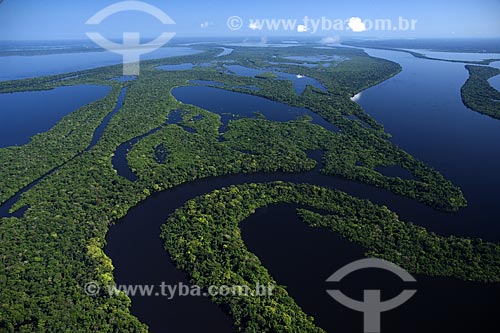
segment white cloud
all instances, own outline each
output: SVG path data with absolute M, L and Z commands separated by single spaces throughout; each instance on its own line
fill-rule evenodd
M 301 33 L 306 32 L 308 31 L 307 26 L 303 25 L 298 25 L 297 28 L 297 32 Z
M 351 17 L 348 21 L 348 25 L 354 33 L 355 32 L 361 32 L 366 31 L 366 27 L 365 23 L 363 23 L 362 19 L 358 17 Z
M 333 37 L 325 37 L 320 40 L 320 43 L 323 44 L 336 44 L 340 42 L 340 38 L 337 36 Z
M 202 29 L 205 29 L 209 27 L 214 25 L 214 23 L 212 22 L 204 21 L 206 22 L 202 22 L 200 25 Z
M 248 28 L 255 31 L 256 30 L 260 30 L 263 28 L 256 22 L 251 22 L 248 27 L 250 27 Z

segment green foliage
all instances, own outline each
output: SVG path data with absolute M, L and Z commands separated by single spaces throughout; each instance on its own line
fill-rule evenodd
M 24 194 L 13 208 L 29 207 L 22 218 L 0 219 L 0 330 L 34 332 L 87 331 L 110 332 L 142 332 L 147 328 L 129 313 L 130 300 L 121 294 L 114 297 L 87 297 L 82 290 L 86 282 L 112 283 L 112 264 L 102 251 L 108 227 L 123 217 L 129 209 L 155 192 L 200 178 L 234 173 L 312 170 L 317 164 L 304 153 L 310 149 L 326 151 L 323 173 L 341 176 L 388 189 L 445 210 L 456 210 L 466 204 L 462 193 L 439 174 L 388 142 L 382 127 L 349 98 L 365 88 L 383 81 L 401 70 L 397 64 L 369 57 L 361 51 L 344 49 L 324 50 L 299 47 L 286 49 L 238 48 L 227 59 L 241 65 L 264 69 L 274 56 L 323 54 L 340 55 L 349 59 L 331 67 L 301 68 L 301 73 L 316 79 L 328 89 L 327 94 L 309 86 L 303 95 L 297 96 L 290 81 L 241 77 L 225 74 L 221 61 L 213 58 L 220 50 L 210 49 L 195 55 L 143 62 L 138 80 L 121 84 L 108 79 L 121 75 L 121 66 L 113 66 L 55 76 L 0 83 L 0 92 L 50 89 L 61 85 L 92 84 L 112 85 L 113 91 L 106 98 L 75 111 L 47 132 L 35 136 L 28 145 L 0 149 L 0 202 L 4 202 L 18 191 L 53 168 L 58 169 Z M 225 84 L 224 89 L 249 93 L 294 106 L 309 108 L 341 129 L 340 134 L 329 132 L 305 119 L 277 124 L 264 119 L 242 119 L 231 121 L 222 138 L 219 133 L 220 117 L 205 110 L 178 102 L 169 92 L 196 79 L 218 81 Z M 320 332 L 281 287 L 273 300 L 261 299 L 262 304 L 256 305 L 257 300 L 235 300 L 236 304 L 226 304 L 235 318 L 242 318 L 234 324 L 251 332 L 270 331 Z M 113 168 L 112 157 L 119 145 L 161 126 L 159 131 L 141 140 L 128 154 L 128 162 L 139 178 L 135 183 L 120 177 Z M 124 105 L 111 119 L 98 144 L 85 152 L 95 130 L 116 103 L 120 89 L 125 85 L 129 86 Z M 385 177 L 373 170 L 376 165 L 398 165 L 411 171 L 419 181 L 407 181 Z M 243 279 L 270 277 L 254 256 L 248 254 L 240 264 Z M 187 62 L 197 65 L 211 62 L 210 67 L 198 66 L 188 71 L 163 72 L 154 68 L 167 63 L 178 64 Z M 197 130 L 191 134 L 178 125 L 164 125 L 170 110 L 183 109 L 182 125 Z M 217 208 L 230 212 L 242 199 L 235 193 L 230 201 L 217 203 Z M 161 143 L 166 151 L 166 163 L 159 164 L 153 154 Z M 293 73 L 298 69 L 296 65 L 283 65 L 281 70 Z M 228 234 L 235 240 L 221 245 L 240 246 L 235 234 Z M 256 86 L 258 91 L 247 91 L 241 86 Z M 209 257 L 211 252 L 199 252 L 197 258 Z M 236 312 L 255 308 L 265 312 Z M 345 115 L 356 115 L 359 120 L 348 120 Z M 202 220 L 210 229 L 213 222 Z M 364 166 L 355 165 L 361 160 Z M 238 213 L 234 218 L 244 217 Z
M 325 227 L 368 249 L 367 256 L 382 258 L 402 266 L 410 272 L 435 276 L 453 277 L 468 281 L 490 282 L 500 282 L 500 245 L 484 242 L 479 239 L 460 238 L 455 236 L 447 237 L 440 236 L 414 224 L 401 222 L 394 213 L 389 212 L 386 208 L 377 207 L 366 202 L 364 206 L 359 206 L 357 212 L 350 211 L 349 208 L 343 207 L 335 211 L 334 215 L 323 216 L 305 209 L 301 209 L 297 212 L 305 222 L 314 227 Z
M 23 146 L 15 146 L 0 149 L 0 162 L 2 177 L 0 177 L 0 204 L 6 201 L 24 187 L 46 174 L 51 170 L 62 165 L 86 149 L 91 142 L 94 131 L 102 122 L 105 116 L 112 111 L 121 89 L 115 85 L 113 90 L 108 96 L 101 100 L 83 107 L 65 117 L 49 131 L 34 136 L 29 143 Z
M 476 66 L 467 65 L 466 67 L 470 74 L 469 78 L 464 85 L 461 90 L 462 99 L 465 105 L 471 109 L 494 118 L 500 119 L 500 92 L 494 88 L 489 84 L 488 80 L 493 77 L 500 74 L 500 70 L 492 67 Z
M 263 72 L 265 73 L 258 74 L 256 77 L 256 78 L 265 79 L 275 79 L 279 76 L 278 75 L 272 72 Z
M 189 201 L 170 216 L 162 228 L 162 236 L 166 247 L 177 267 L 189 275 L 192 283 L 206 288 L 212 285 L 236 285 L 277 284 L 256 256 L 247 250 L 241 236 L 239 224 L 260 208 L 279 203 L 291 203 L 331 212 L 332 215 L 323 216 L 305 209 L 299 209 L 298 213 L 305 222 L 314 227 L 327 227 L 368 249 L 367 255 L 384 258 L 398 264 L 412 272 L 461 278 L 466 280 L 500 282 L 500 246 L 475 240 L 452 237 L 446 238 L 427 232 L 424 228 L 399 221 L 397 216 L 385 207 L 376 206 L 368 201 L 354 198 L 342 192 L 311 185 L 278 182 L 265 184 L 248 184 L 221 189 Z M 216 297 L 212 299 L 231 315 L 239 331 L 266 332 L 318 332 L 311 318 L 305 315 L 281 286 L 276 286 L 276 294 L 264 297 Z M 287 327 L 283 320 L 284 313 L 290 316 L 291 326 Z
M 330 146 L 325 157 L 325 164 L 324 173 L 330 175 L 339 175 L 357 181 L 388 189 L 394 192 L 417 200 L 437 209 L 448 211 L 456 211 L 468 204 L 463 196 L 462 192 L 449 181 L 444 178 L 441 174 L 405 152 L 396 148 L 387 141 L 375 136 L 358 139 L 343 137 L 340 143 Z M 398 166 L 407 170 L 417 178 L 416 180 L 406 180 L 396 177 L 386 177 L 373 169 L 378 166 Z

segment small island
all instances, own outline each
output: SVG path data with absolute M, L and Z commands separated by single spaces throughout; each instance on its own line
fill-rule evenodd
M 489 84 L 488 80 L 495 76 L 500 74 L 500 70 L 492 67 L 478 66 L 467 65 L 466 68 L 470 74 L 469 78 L 463 86 L 461 90 L 462 99 L 465 105 L 471 109 L 478 112 L 500 120 L 500 92 L 494 88 Z

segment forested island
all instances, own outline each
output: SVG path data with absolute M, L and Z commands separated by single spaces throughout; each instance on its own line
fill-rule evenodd
M 494 88 L 489 84 L 488 80 L 493 77 L 500 74 L 500 70 L 492 67 L 466 65 L 466 67 L 469 73 L 469 78 L 463 86 L 461 92 L 462 100 L 466 106 L 473 110 L 497 119 L 500 119 L 500 92 Z
M 367 256 L 383 258 L 402 266 L 411 272 L 439 276 L 449 276 L 471 281 L 500 282 L 500 246 L 478 240 L 439 236 L 428 232 L 424 228 L 400 221 L 398 216 L 384 207 L 376 206 L 366 200 L 360 200 L 339 192 L 312 185 L 279 182 L 266 184 L 250 184 L 221 189 L 188 202 L 174 213 L 163 226 L 162 236 L 165 242 L 165 247 L 178 267 L 188 273 L 194 284 L 207 288 L 211 285 L 241 285 L 252 286 L 259 282 L 277 285 L 274 295 L 270 297 L 214 297 L 214 301 L 228 311 L 240 332 L 282 332 L 289 331 L 310 332 L 323 332 L 314 323 L 313 319 L 304 314 L 284 288 L 277 284 L 256 256 L 247 250 L 241 236 L 239 224 L 258 209 L 269 205 L 286 202 L 300 205 L 296 212 L 308 226 L 327 228 L 367 248 Z M 316 210 L 327 211 L 328 215 L 317 214 Z
M 9 212 L 22 212 L 21 217 L 7 216 L 0 219 L 0 287 L 0 330 L 28 332 L 79 331 L 121 332 L 147 331 L 147 327 L 129 312 L 130 300 L 126 295 L 89 297 L 81 289 L 86 282 L 95 281 L 104 286 L 114 284 L 112 263 L 103 250 L 108 229 L 126 215 L 129 210 L 155 193 L 198 179 L 234 174 L 306 172 L 318 168 L 323 175 L 351 180 L 407 197 L 441 211 L 454 212 L 468 205 L 460 189 L 434 169 L 390 142 L 390 134 L 350 98 L 361 91 L 397 75 L 401 69 L 398 64 L 367 56 L 362 50 L 342 48 L 320 49 L 311 47 L 261 48 L 235 47 L 231 54 L 215 58 L 221 51 L 213 47 L 197 46 L 200 52 L 194 55 L 146 61 L 141 64 L 141 75 L 131 81 L 111 80 L 121 76 L 122 66 L 112 66 L 54 76 L 0 83 L 0 93 L 53 89 L 62 86 L 93 84 L 111 86 L 112 90 L 106 97 L 69 114 L 50 130 L 34 136 L 27 145 L 0 148 L 0 203 L 4 203 L 21 191 L 26 190 Z M 201 285 L 216 284 L 221 280 L 211 280 L 197 265 L 197 256 L 213 256 L 213 266 L 204 267 L 218 273 L 226 272 L 218 256 L 238 255 L 235 270 L 245 279 L 254 275 L 267 281 L 273 280 L 256 257 L 246 250 L 238 233 L 238 223 L 259 207 L 279 202 L 291 202 L 304 206 L 297 212 L 311 227 L 326 227 L 367 248 L 367 254 L 392 260 L 415 272 L 480 281 L 498 281 L 498 246 L 476 240 L 440 237 L 412 224 L 402 222 L 389 210 L 335 191 L 308 185 L 274 183 L 250 185 L 220 190 L 189 202 L 171 217 L 163 230 L 167 250 L 179 267 Z M 195 79 L 215 88 L 256 96 L 314 112 L 339 130 L 333 131 L 314 123 L 307 116 L 284 122 L 270 120 L 258 113 L 251 117 L 233 117 L 229 122 L 221 115 L 176 100 L 171 92 L 176 88 L 194 85 Z M 237 329 L 250 332 L 285 331 L 293 325 L 295 330 L 322 332 L 283 289 L 273 299 L 261 299 L 262 304 L 252 304 L 253 300 L 236 300 L 233 305 L 219 299 L 213 299 L 231 314 Z M 139 141 L 126 154 L 127 164 L 136 177 L 132 180 L 119 175 L 113 163 L 117 148 L 135 138 Z M 216 247 L 210 246 L 210 239 L 188 243 L 178 240 L 194 222 L 202 235 L 211 228 L 222 228 Z M 303 93 L 297 94 L 291 81 L 271 76 L 270 69 L 316 79 L 326 90 L 308 85 Z M 340 56 L 342 61 L 332 60 L 330 66 L 303 66 L 303 61 L 290 60 L 289 56 Z M 99 141 L 92 147 L 91 142 L 97 129 L 118 104 L 120 93 L 125 87 L 126 93 L 123 105 L 110 119 Z M 386 176 L 376 170 L 381 167 L 398 166 L 413 175 L 413 180 Z M 238 65 L 258 70 L 262 76 L 239 76 L 227 70 L 226 65 Z M 189 70 L 160 70 L 158 66 L 192 64 Z M 321 165 L 307 154 L 313 150 L 323 151 Z M 332 215 L 319 215 L 307 207 L 325 209 Z M 200 217 L 200 210 L 209 212 Z

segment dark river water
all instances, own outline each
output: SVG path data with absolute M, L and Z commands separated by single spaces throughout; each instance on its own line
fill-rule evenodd
M 257 113 L 263 115 L 267 120 L 278 122 L 283 122 L 295 120 L 303 116 L 307 116 L 311 118 L 311 122 L 321 126 L 330 131 L 339 132 L 338 128 L 315 113 L 307 109 L 295 107 L 260 97 L 241 93 L 237 93 L 221 89 L 202 86 L 189 86 L 172 89 L 172 93 L 176 99 L 184 103 L 198 106 L 217 114 L 221 115 L 221 121 L 226 125 L 229 120 L 238 117 L 255 117 Z
M 462 189 L 469 203 L 468 207 L 455 214 L 445 214 L 417 216 L 416 221 L 426 219 L 440 231 L 445 232 L 449 230 L 455 234 L 479 237 L 496 242 L 500 242 L 500 207 L 498 203 L 500 190 L 500 121 L 491 118 L 473 111 L 463 105 L 460 95 L 460 88 L 469 76 L 463 64 L 433 61 L 415 58 L 406 53 L 377 50 L 368 50 L 369 55 L 385 58 L 400 63 L 404 71 L 395 77 L 361 93 L 358 101 L 368 113 L 385 126 L 386 130 L 393 135 L 393 142 L 415 156 L 438 170 Z
M 38 184 L 42 180 L 56 171 L 59 167 L 56 167 L 49 171 L 44 175 L 29 184 L 0 206 L 0 217 L 23 217 L 26 207 L 19 210 L 12 214 L 10 212 L 11 207 L 18 201 L 23 194 Z M 98 143 L 104 132 L 110 120 L 122 107 L 126 96 L 127 88 L 122 88 L 120 92 L 118 100 L 112 111 L 104 118 L 102 122 L 95 130 L 91 141 L 89 145 L 84 151 L 89 151 Z M 32 126 L 38 126 L 43 125 L 36 123 L 32 125 L 32 122 L 29 121 L 22 123 L 19 129 L 20 132 L 31 130 L 33 130 Z M 53 112 L 57 114 L 57 107 L 50 109 L 46 109 L 40 112 L 40 116 L 44 115 L 49 119 L 55 115 L 51 113 Z M 29 115 L 32 110 L 30 107 L 25 109 L 18 109 Z M 78 88 L 85 90 L 86 86 L 77 86 L 71 88 Z M 101 86 L 95 86 L 99 88 L 109 88 L 108 91 L 112 88 Z M 60 105 L 56 105 L 64 108 L 68 105 Z M 72 159 L 81 155 L 81 153 L 74 156 Z M 22 140 L 15 143 L 18 144 L 22 143 Z M 24 115 L 21 112 L 18 116 Z M 38 94 L 36 97 L 41 98 Z
M 61 87 L 51 90 L 0 94 L 0 148 L 15 145 L 22 145 L 28 143 L 30 138 L 37 133 L 42 133 L 50 129 L 66 115 L 85 105 L 101 99 L 107 95 L 112 89 L 108 86 L 84 85 Z
M 134 208 L 109 232 L 105 251 L 112 258 L 115 269 L 115 279 L 118 284 L 135 285 L 188 282 L 186 276 L 173 265 L 159 238 L 160 227 L 174 210 L 190 199 L 219 188 L 236 184 L 282 180 L 299 183 L 310 183 L 339 189 L 359 198 L 366 198 L 396 211 L 402 220 L 413 222 L 439 234 L 479 237 L 496 242 L 500 242 L 500 207 L 497 203 L 500 189 L 500 122 L 467 109 L 460 100 L 460 88 L 468 76 L 463 64 L 432 61 L 414 58 L 409 54 L 378 50 L 367 50 L 371 55 L 395 61 L 402 65 L 403 71 L 397 76 L 358 95 L 356 99 L 368 113 L 385 126 L 393 136 L 392 142 L 440 171 L 462 189 L 470 206 L 454 214 L 439 212 L 412 200 L 370 186 L 320 174 L 317 169 L 307 173 L 237 175 L 200 180 L 155 194 Z M 295 213 L 296 205 L 278 204 L 259 210 L 242 224 L 242 235 L 249 249 L 257 255 L 279 284 L 286 285 L 290 294 L 305 311 L 316 318 L 316 323 L 329 332 L 363 332 L 363 315 L 343 307 L 326 294 L 326 290 L 338 287 L 351 296 L 361 300 L 364 289 L 381 289 L 383 298 L 391 298 L 407 287 L 393 275 L 376 270 L 366 270 L 352 274 L 336 286 L 325 282 L 329 276 L 344 265 L 363 257 L 364 249 L 327 230 L 310 228 L 300 222 Z M 382 315 L 382 332 L 467 332 L 484 331 L 484 327 L 495 327 L 500 306 L 500 285 L 473 283 L 447 278 L 438 278 L 416 275 L 416 296 L 399 308 Z M 50 91 L 9 94 L 0 94 L 0 147 L 26 143 L 32 135 L 47 130 L 68 113 L 109 93 L 109 87 L 97 86 L 60 87 Z M 133 296 L 132 312 L 154 332 L 234 332 L 230 318 L 205 297 L 180 297 L 174 298 Z M 194 104 L 221 115 L 226 122 L 237 116 L 252 117 L 257 111 L 273 121 L 288 121 L 304 115 L 312 116 L 312 122 L 333 131 L 338 129 L 307 109 L 294 108 L 258 97 L 206 87 L 179 87 L 172 92 L 181 102 Z M 138 140 L 132 140 L 118 150 L 113 163 L 131 180 L 135 180 L 134 174 L 127 174 L 126 153 Z M 93 142 L 98 139 L 109 118 L 95 132 Z M 121 107 L 126 91 L 123 90 L 115 111 Z M 25 76 L 25 73 L 7 73 L 9 77 Z M 309 155 L 319 161 L 322 156 L 317 152 Z M 304 83 L 308 78 L 295 78 L 295 83 Z M 490 81 L 497 87 L 498 77 Z M 48 57 L 50 64 L 58 57 Z M 295 85 L 297 93 L 303 90 Z
M 108 233 L 106 252 L 113 260 L 117 284 L 176 284 L 180 281 L 187 282 L 185 275 L 174 267 L 159 238 L 159 228 L 173 211 L 187 200 L 215 189 L 234 184 L 280 180 L 311 183 L 339 189 L 357 197 L 369 199 L 378 204 L 383 204 L 399 214 L 402 220 L 414 222 L 440 234 L 480 237 L 496 242 L 500 240 L 500 207 L 496 203 L 500 181 L 500 174 L 496 172 L 500 166 L 500 122 L 469 110 L 461 103 L 459 90 L 468 75 L 463 65 L 417 59 L 403 53 L 370 50 L 370 54 L 399 62 L 403 67 L 403 72 L 391 79 L 362 93 L 357 99 L 366 111 L 385 126 L 393 136 L 392 141 L 437 169 L 463 189 L 471 206 L 455 214 L 438 212 L 415 201 L 369 186 L 319 174 L 317 170 L 299 174 L 277 174 L 237 175 L 201 180 L 157 194 L 130 210 L 129 214 Z M 318 325 L 330 332 L 363 332 L 363 315 L 343 307 L 326 294 L 327 289 L 339 288 L 352 297 L 361 299 L 364 289 L 381 289 L 383 299 L 393 298 L 406 286 L 392 274 L 377 270 L 366 270 L 352 274 L 336 286 L 325 282 L 329 276 L 344 265 L 363 257 L 363 249 L 326 230 L 309 228 L 297 219 L 294 205 L 280 204 L 259 210 L 242 224 L 242 235 L 249 249 L 258 255 L 278 283 L 288 286 L 288 291 L 305 312 L 315 317 Z M 382 315 L 382 332 L 471 332 L 496 325 L 496 315 L 500 306 L 500 285 L 473 283 L 449 278 L 439 278 L 416 275 L 416 296 L 399 308 Z M 232 332 L 231 320 L 206 298 L 181 297 L 170 300 L 159 297 L 132 297 L 132 313 L 149 326 L 152 332 L 197 332 L 201 331 Z M 181 102 L 194 104 L 220 114 L 242 110 L 243 116 L 248 116 L 248 95 L 223 91 L 214 87 L 177 88 L 173 93 Z M 267 101 L 263 99 L 259 109 L 264 110 Z
M 240 76 L 251 77 L 257 77 L 261 74 L 265 72 L 269 72 L 276 75 L 276 79 L 283 80 L 287 80 L 291 81 L 294 87 L 295 92 L 299 95 L 303 93 L 308 85 L 315 87 L 323 91 L 327 89 L 316 80 L 312 78 L 301 75 L 300 73 L 294 74 L 287 73 L 279 71 L 273 68 L 263 69 L 258 69 L 250 68 L 239 65 L 226 65 L 224 66 L 227 70 L 227 73 L 236 75 Z

